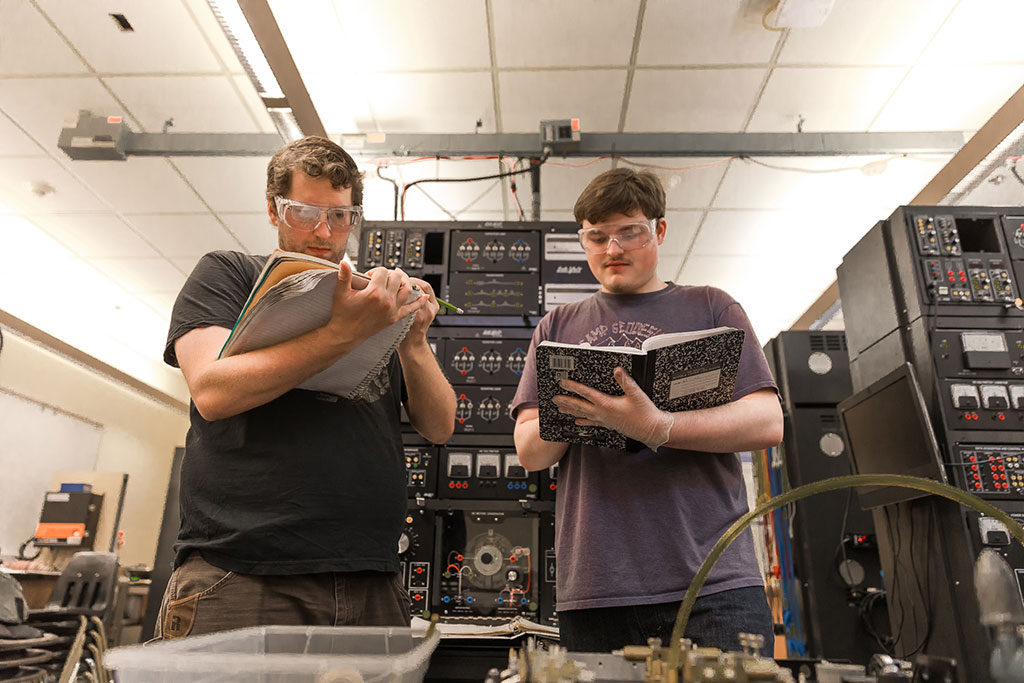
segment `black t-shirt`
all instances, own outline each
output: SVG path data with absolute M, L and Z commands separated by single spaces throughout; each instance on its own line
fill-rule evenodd
M 397 357 L 393 356 L 374 382 L 376 400 L 358 403 L 335 396 L 295 389 L 270 402 L 236 416 L 209 422 L 190 404 L 190 424 L 182 466 L 180 495 L 181 523 L 176 549 L 176 567 L 194 550 L 221 569 L 254 574 L 284 574 L 369 570 L 398 572 L 397 548 L 406 508 L 405 472 L 399 427 L 401 372 Z M 174 340 L 193 329 L 209 326 L 232 328 L 267 258 L 220 250 L 202 257 L 175 302 L 164 360 L 177 367 Z

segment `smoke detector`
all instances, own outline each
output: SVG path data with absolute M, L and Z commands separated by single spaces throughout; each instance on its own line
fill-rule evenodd
M 774 27 L 779 28 L 814 28 L 823 25 L 835 4 L 835 0 L 780 0 L 774 12 Z

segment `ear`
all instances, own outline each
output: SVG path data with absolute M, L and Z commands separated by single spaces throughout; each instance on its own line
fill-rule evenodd
M 656 234 L 657 244 L 660 246 L 663 242 L 666 234 L 667 228 L 667 220 L 663 217 L 658 219 L 658 222 L 656 228 Z
M 279 221 L 276 210 L 275 203 L 272 199 L 267 199 L 267 210 L 271 224 L 276 228 L 279 228 Z

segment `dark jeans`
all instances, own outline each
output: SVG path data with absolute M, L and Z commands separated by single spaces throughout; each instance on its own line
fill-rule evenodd
M 558 612 L 560 643 L 570 651 L 606 653 L 630 645 L 646 645 L 648 638 L 659 637 L 663 645 L 668 645 L 681 601 L 668 603 L 562 611 Z M 748 587 L 718 592 L 698 598 L 690 615 L 684 635 L 700 647 L 715 647 L 725 651 L 741 650 L 737 637 L 739 633 L 762 634 L 765 638 L 762 655 L 772 656 L 774 649 L 774 633 L 772 616 L 763 587 Z
M 408 626 L 410 622 L 410 599 L 399 575 L 372 571 L 323 573 L 296 575 L 251 575 L 225 571 L 208 563 L 197 553 L 193 553 L 170 577 L 155 627 L 155 637 L 168 639 L 260 625 L 315 625 Z

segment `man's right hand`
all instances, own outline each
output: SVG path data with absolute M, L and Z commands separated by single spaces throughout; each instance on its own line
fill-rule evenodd
M 390 270 L 380 267 L 368 271 L 369 280 L 363 288 L 354 282 L 351 266 L 344 261 L 339 264 L 338 280 L 334 295 L 332 316 L 327 325 L 333 339 L 356 345 L 402 318 L 417 311 L 428 302 L 428 297 L 420 296 L 414 301 L 406 303 L 413 291 L 409 276 L 400 269 Z

